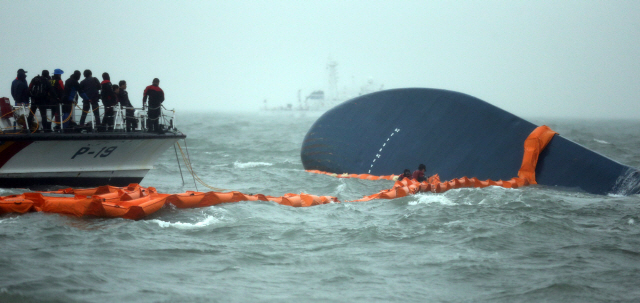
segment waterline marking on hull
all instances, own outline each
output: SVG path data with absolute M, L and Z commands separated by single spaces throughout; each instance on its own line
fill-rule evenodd
M 400 128 L 395 128 L 394 130 L 382 145 L 381 147 L 376 154 L 371 163 L 370 168 L 367 173 L 371 173 L 371 169 L 373 168 L 374 164 L 378 158 L 379 159 L 382 155 L 382 152 L 384 148 L 390 140 L 394 135 L 395 134 L 400 132 Z

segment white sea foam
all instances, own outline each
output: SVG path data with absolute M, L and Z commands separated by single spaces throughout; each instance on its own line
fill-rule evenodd
M 610 144 L 609 142 L 602 140 L 597 139 L 593 139 L 595 142 L 603 144 Z
M 635 220 L 632 218 L 628 220 L 628 224 L 630 225 L 634 225 L 635 224 Z
M 234 163 L 234 168 L 240 168 L 240 169 L 256 167 L 261 166 L 270 166 L 274 165 L 272 163 L 264 162 L 250 162 L 242 163 L 237 161 L 235 162 Z
M 346 188 L 346 185 L 343 181 L 341 184 L 336 187 L 336 195 L 344 192 Z
M 204 227 L 220 222 L 220 219 L 216 218 L 212 216 L 208 215 L 202 221 L 194 223 L 172 222 L 168 222 L 156 219 L 147 222 L 157 223 L 160 227 L 165 228 L 172 227 L 180 229 L 196 229 Z
M 0 224 L 5 223 L 16 223 L 14 222 L 16 219 L 15 217 L 13 218 L 0 219 Z
M 409 202 L 409 205 L 426 204 L 430 204 L 435 203 L 445 205 L 455 205 L 455 203 L 443 195 L 421 194 L 423 195 L 415 195 L 418 199 L 417 201 L 413 201 Z

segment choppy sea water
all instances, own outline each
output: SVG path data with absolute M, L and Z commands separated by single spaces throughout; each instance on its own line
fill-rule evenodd
M 142 220 L 78 218 L 54 214 L 36 213 L 0 216 L 0 302 L 326 302 L 639 302 L 640 294 L 640 196 L 600 196 L 562 188 L 535 186 L 518 189 L 491 188 L 451 190 L 443 194 L 426 193 L 392 200 L 377 200 L 359 203 L 338 203 L 298 209 L 269 202 L 239 202 L 198 209 L 166 208 Z M 301 142 L 318 115 L 294 113 L 249 114 L 187 113 L 178 116 L 177 126 L 186 133 L 189 156 L 198 175 L 210 185 L 231 190 L 279 196 L 290 192 L 337 196 L 341 201 L 357 199 L 390 187 L 393 182 L 335 178 L 304 172 L 299 155 Z M 547 120 L 539 117 L 534 123 L 548 125 L 563 136 L 625 164 L 640 168 L 640 121 Z M 190 176 L 183 167 L 184 186 L 173 149 L 168 149 L 142 183 L 166 193 L 177 193 L 196 189 Z M 1 196 L 21 192 L 15 189 L 0 189 Z

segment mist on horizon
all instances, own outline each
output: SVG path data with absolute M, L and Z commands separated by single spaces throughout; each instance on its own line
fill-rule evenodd
M 561 117 L 595 119 L 639 119 L 640 79 L 637 75 L 640 65 L 640 2 L 627 1 L 605 2 L 590 1 L 559 3 L 552 1 L 522 2 L 495 1 L 475 2 L 373 1 L 267 1 L 201 2 L 143 1 L 83 2 L 3 1 L 2 18 L 0 75 L 6 85 L 0 85 L 0 96 L 11 98 L 10 87 L 19 67 L 27 70 L 28 81 L 43 70 L 64 69 L 63 81 L 76 70 L 92 69 L 94 77 L 108 71 L 113 82 L 126 79 L 130 98 L 134 106 L 141 106 L 143 89 L 157 76 L 166 95 L 165 107 L 181 111 L 214 111 L 257 112 L 267 104 L 272 107 L 294 104 L 318 89 L 330 95 L 332 78 L 341 98 L 348 98 L 369 90 L 414 87 L 437 88 L 458 91 L 481 99 L 521 117 Z M 330 62 L 337 63 L 333 78 L 327 67 Z M 58 16 L 75 16 L 60 21 Z

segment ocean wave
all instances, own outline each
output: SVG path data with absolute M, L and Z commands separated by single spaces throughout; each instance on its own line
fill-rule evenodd
M 222 221 L 214 216 L 208 215 L 202 221 L 194 223 L 172 222 L 163 221 L 158 219 L 150 220 L 146 222 L 154 223 L 158 224 L 160 227 L 165 228 L 172 227 L 180 229 L 195 229 L 202 228 Z
M 455 205 L 457 204 L 443 195 L 421 194 L 417 195 L 414 196 L 418 198 L 418 200 L 416 201 L 411 201 L 410 200 L 409 205 L 425 204 L 431 204 L 435 203 L 445 205 Z
M 272 163 L 264 162 L 250 162 L 242 163 L 237 161 L 235 162 L 234 163 L 234 168 L 240 168 L 240 169 L 256 167 L 261 166 L 270 166 L 274 165 Z
M 10 218 L 0 219 L 0 224 L 7 223 L 16 223 L 17 217 L 8 217 Z
M 594 138 L 593 140 L 598 143 L 605 144 L 610 144 L 609 142 L 602 140 L 596 139 Z

